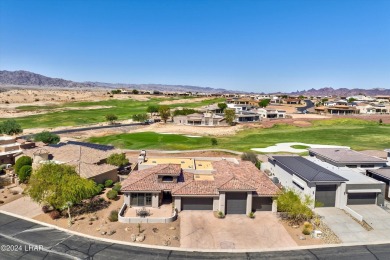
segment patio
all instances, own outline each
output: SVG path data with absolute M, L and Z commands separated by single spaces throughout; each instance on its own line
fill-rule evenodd
M 135 217 L 139 217 L 139 215 L 137 215 L 137 211 L 138 212 L 144 208 L 149 214 L 146 218 L 166 218 L 171 217 L 173 213 L 172 210 L 172 203 L 168 203 L 170 204 L 162 204 L 159 208 L 145 207 L 135 207 L 127 208 L 125 212 L 124 217 L 130 217 L 134 218 Z

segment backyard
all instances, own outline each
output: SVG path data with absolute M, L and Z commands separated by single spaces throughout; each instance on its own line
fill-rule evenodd
M 261 148 L 285 142 L 300 142 L 304 143 L 349 146 L 353 149 L 358 150 L 370 150 L 368 149 L 382 150 L 390 147 L 390 125 L 386 124 L 380 125 L 375 122 L 356 119 L 329 119 L 312 121 L 312 127 L 303 127 L 281 124 L 277 124 L 270 128 L 261 128 L 245 129 L 238 132 L 234 135 L 221 137 L 215 136 L 218 144 L 213 146 L 211 140 L 214 136 L 193 137 L 177 134 L 164 134 L 152 132 L 129 133 L 99 137 L 92 137 L 87 141 L 103 144 L 109 144 L 126 149 L 140 149 L 177 150 L 208 149 L 214 148 L 235 150 L 240 151 L 247 151 L 253 148 Z

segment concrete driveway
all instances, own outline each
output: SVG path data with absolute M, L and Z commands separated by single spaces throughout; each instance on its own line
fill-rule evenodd
M 347 206 L 359 214 L 363 216 L 364 221 L 370 225 L 374 230 L 378 231 L 382 230 L 386 230 L 389 235 L 390 233 L 390 214 L 386 211 L 380 207 L 376 205 L 349 205 L 351 206 Z M 390 237 L 388 234 L 388 239 L 390 239 Z
M 290 236 L 282 225 L 278 221 L 276 216 L 270 212 L 256 212 L 256 219 L 251 219 L 244 215 L 228 215 L 223 219 L 215 218 L 212 212 L 208 211 L 184 211 L 180 213 L 180 225 L 181 247 L 186 248 L 215 249 L 260 249 L 298 246 Z
M 32 201 L 30 197 L 26 196 L 25 196 L 18 199 L 1 206 L 0 205 L 0 210 L 16 214 L 20 216 L 32 218 L 38 215 L 43 213 L 41 207 L 38 203 Z
M 368 231 L 348 215 L 341 209 L 329 207 L 320 208 L 316 208 L 315 211 L 316 212 L 323 217 L 323 220 L 328 226 L 344 243 L 363 242 L 381 242 L 390 240 L 390 214 L 379 207 L 374 205 L 351 205 L 350 208 L 363 216 L 365 221 L 374 229 L 369 231 Z

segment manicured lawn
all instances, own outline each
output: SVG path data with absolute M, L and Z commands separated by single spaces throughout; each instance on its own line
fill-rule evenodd
M 291 147 L 295 149 L 304 149 L 311 148 L 309 146 L 301 145 L 292 145 Z
M 299 142 L 317 144 L 324 144 L 349 146 L 357 150 L 390 148 L 390 125 L 379 125 L 373 122 L 351 119 L 314 120 L 312 127 L 303 128 L 286 125 L 276 125 L 272 128 L 264 129 L 243 130 L 235 135 L 227 137 L 216 137 L 218 141 L 218 145 L 212 147 L 210 138 L 206 137 L 200 138 L 190 138 L 179 135 L 166 135 L 154 133 L 142 133 L 124 134 L 92 138 L 88 141 L 104 144 L 118 145 L 123 148 L 134 149 L 139 149 L 143 148 L 167 150 L 174 149 L 181 149 L 185 150 L 203 148 L 220 148 L 241 151 L 247 151 L 253 148 L 259 148 L 266 147 L 283 142 Z
M 157 105 L 162 101 L 175 99 L 173 98 L 154 98 L 147 101 L 125 100 L 115 100 L 117 99 L 95 102 L 75 102 L 69 103 L 59 106 L 45 106 L 47 107 L 37 106 L 20 107 L 18 108 L 27 111 L 33 111 L 39 109 L 45 109 L 50 111 L 51 109 L 69 107 L 80 107 L 80 110 L 74 110 L 51 112 L 44 114 L 16 118 L 15 120 L 20 123 L 23 128 L 51 127 L 66 126 L 74 126 L 104 122 L 106 114 L 113 114 L 117 115 L 119 120 L 123 120 L 130 119 L 133 114 L 141 113 L 145 113 L 148 106 L 153 105 Z M 190 103 L 186 103 L 187 98 L 183 98 L 183 103 L 168 105 L 172 108 L 177 107 L 182 107 L 193 108 L 223 101 L 225 99 L 218 98 L 210 99 L 199 102 Z M 110 108 L 83 110 L 83 107 L 88 107 L 90 106 L 110 106 Z M 0 118 L 0 122 L 4 120 Z
M 193 149 L 208 148 L 211 144 L 211 138 L 207 137 L 187 137 L 183 135 L 169 134 L 160 134 L 152 132 L 142 132 L 140 133 L 124 134 L 114 135 L 102 137 L 94 137 L 89 139 L 90 142 L 113 145 L 119 148 L 136 149 L 151 149 L 174 150 L 184 150 Z

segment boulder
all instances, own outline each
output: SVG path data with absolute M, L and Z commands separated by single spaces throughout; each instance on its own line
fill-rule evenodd
M 144 234 L 140 234 L 142 235 L 139 235 L 136 237 L 136 241 L 139 242 L 143 242 L 145 239 L 145 235 Z
M 136 240 L 136 235 L 135 234 L 131 234 L 130 238 L 132 242 L 135 242 Z

